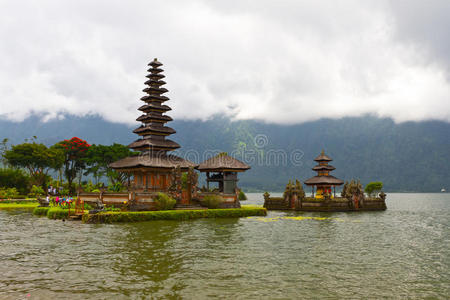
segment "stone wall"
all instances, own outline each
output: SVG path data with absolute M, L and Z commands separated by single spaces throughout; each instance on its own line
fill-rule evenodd
M 316 212 L 336 212 L 357 211 L 386 210 L 386 206 L 385 199 L 381 197 L 373 198 L 366 198 L 359 200 L 357 206 L 353 200 L 341 197 L 319 199 L 310 197 L 305 197 L 301 199 L 295 199 L 295 209 L 290 206 L 292 199 L 290 199 L 279 197 L 271 197 L 268 193 L 264 195 L 265 200 L 264 203 L 264 207 L 269 210 L 291 210 Z

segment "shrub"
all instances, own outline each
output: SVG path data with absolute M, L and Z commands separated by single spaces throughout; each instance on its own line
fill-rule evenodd
M 68 218 L 68 216 L 69 210 L 58 207 L 51 207 L 47 212 L 47 217 L 50 219 L 64 219 Z M 74 212 L 74 209 L 71 210 Z
M 247 200 L 247 197 L 243 191 L 241 191 L 243 190 L 239 191 L 238 198 L 240 201 L 244 201 Z
M 121 182 L 116 182 L 115 184 L 111 185 L 109 185 L 107 189 L 109 190 L 107 191 L 115 192 L 119 192 L 125 189 L 125 188 L 122 184 Z
M 105 205 L 104 210 L 107 211 L 121 211 L 121 209 L 119 208 L 114 207 L 114 205 Z
M 3 199 L 11 199 L 16 198 L 19 194 L 16 188 L 0 188 L 0 198 Z
M 168 195 L 160 192 L 157 195 L 154 199 L 156 206 L 157 209 L 160 210 L 169 210 L 173 209 L 177 201 Z
M 33 214 L 35 215 L 42 216 L 46 216 L 51 207 L 37 207 L 33 210 Z
M 204 206 L 210 209 L 217 209 L 220 205 L 220 204 L 224 202 L 224 200 L 221 196 L 217 195 L 206 195 L 200 202 L 202 206 Z
M 33 197 L 36 198 L 42 195 L 44 195 L 45 192 L 44 191 L 42 187 L 40 186 L 33 185 L 29 194 L 28 195 L 29 197 Z
M 0 168 L 0 186 L 2 187 L 11 188 L 15 188 L 22 194 L 26 194 L 30 191 L 29 190 L 30 177 L 21 170 L 19 169 Z

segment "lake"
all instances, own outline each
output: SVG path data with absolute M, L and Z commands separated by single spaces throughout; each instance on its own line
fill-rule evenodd
M 330 299 L 413 298 L 448 299 L 450 292 L 450 194 L 391 194 L 387 197 L 388 210 L 379 212 L 327 213 L 288 212 L 269 212 L 268 216 L 236 219 L 205 219 L 186 221 L 157 221 L 129 224 L 86 224 L 35 217 L 28 211 L 0 211 L 0 252 L 1 258 L 0 299 L 118 299 L 129 298 L 200 299 L 210 297 L 229 299 L 255 299 L 324 298 Z M 262 194 L 248 194 L 249 200 L 242 204 L 263 204 Z

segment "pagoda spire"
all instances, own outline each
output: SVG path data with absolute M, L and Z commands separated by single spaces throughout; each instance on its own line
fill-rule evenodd
M 132 131 L 141 137 L 129 145 L 131 149 L 143 152 L 157 153 L 161 153 L 165 154 L 170 151 L 180 148 L 180 144 L 165 138 L 177 131 L 164 125 L 173 119 L 169 116 L 164 114 L 172 109 L 168 106 L 162 104 L 170 99 L 162 94 L 169 92 L 166 88 L 161 87 L 167 83 L 161 79 L 166 77 L 162 74 L 164 70 L 160 67 L 164 65 L 156 58 L 147 65 L 151 67 L 148 70 L 149 74 L 145 77 L 149 79 L 145 82 L 146 88 L 142 91 L 147 94 L 140 99 L 145 103 L 137 109 L 144 113 L 135 120 L 142 122 L 141 126 Z

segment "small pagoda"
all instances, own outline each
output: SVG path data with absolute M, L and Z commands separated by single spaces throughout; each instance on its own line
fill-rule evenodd
M 206 177 L 207 189 L 209 190 L 209 186 L 211 182 L 218 183 L 218 192 L 224 194 L 233 195 L 233 196 L 237 194 L 237 180 L 238 182 L 237 173 L 239 172 L 243 172 L 251 168 L 250 166 L 228 155 L 227 153 L 223 152 L 199 164 L 197 168 L 200 172 L 206 172 Z
M 127 157 L 111 164 L 112 168 L 118 171 L 132 173 L 134 178 L 132 184 L 133 189 L 139 191 L 166 191 L 171 184 L 171 173 L 174 168 L 180 168 L 183 172 L 197 165 L 194 163 L 174 155 L 167 153 L 181 147 L 179 144 L 171 140 L 166 138 L 177 131 L 165 125 L 173 119 L 164 113 L 172 109 L 164 103 L 170 99 L 162 94 L 169 92 L 165 87 L 161 87 L 167 83 L 161 79 L 166 78 L 163 74 L 162 63 L 155 58 L 149 65 L 147 80 L 145 83 L 148 86 L 142 91 L 147 94 L 140 99 L 145 103 L 137 109 L 143 113 L 137 120 L 142 124 L 132 132 L 140 137 L 127 147 L 140 152 L 140 155 Z
M 323 199 L 326 194 L 330 195 L 333 199 L 335 196 L 335 187 L 343 184 L 343 181 L 329 174 L 332 171 L 336 168 L 328 164 L 332 159 L 325 154 L 323 149 L 320 155 L 314 159 L 318 164 L 311 169 L 317 172 L 317 175 L 311 178 L 307 179 L 304 183 L 307 185 L 312 187 L 312 196 L 319 199 Z M 332 190 L 331 189 L 333 186 L 334 192 L 332 196 L 331 194 Z M 314 193 L 315 188 L 316 192 Z

